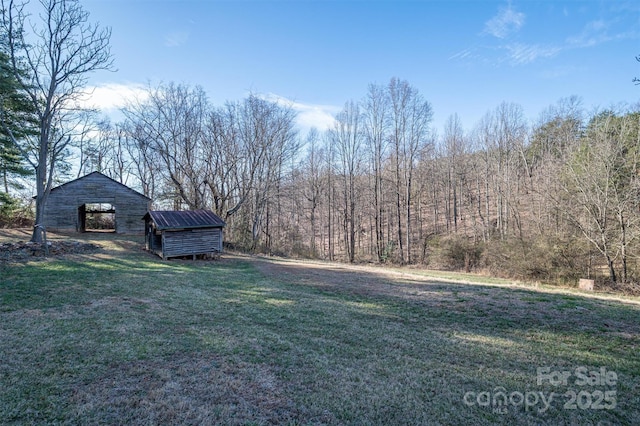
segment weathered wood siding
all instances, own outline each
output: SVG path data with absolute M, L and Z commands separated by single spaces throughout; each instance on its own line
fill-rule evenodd
M 160 255 L 164 258 L 193 255 L 215 253 L 222 253 L 223 233 L 221 228 L 202 228 L 196 229 L 174 231 L 162 230 L 162 247 Z
M 145 246 L 147 250 L 162 256 L 162 234 L 154 229 L 153 225 L 149 222 L 144 222 L 146 223 L 145 234 Z
M 81 227 L 78 210 L 82 205 L 87 204 L 108 203 L 115 207 L 115 232 L 120 233 L 144 233 L 144 223 L 141 219 L 149 209 L 151 202 L 149 198 L 97 172 L 90 174 L 52 189 L 45 208 L 45 227 L 52 230 L 71 230 L 80 231 Z

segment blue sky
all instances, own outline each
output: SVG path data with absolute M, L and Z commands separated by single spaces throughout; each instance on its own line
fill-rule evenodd
M 160 82 L 174 82 L 203 86 L 214 106 L 244 98 L 249 92 L 291 101 L 298 112 L 300 129 L 316 126 L 323 129 L 347 101 L 363 99 L 370 83 L 386 84 L 393 76 L 409 81 L 433 106 L 435 128 L 440 132 L 446 119 L 456 112 L 467 130 L 471 130 L 482 116 L 504 101 L 520 104 L 532 122 L 546 108 L 562 98 L 578 95 L 586 110 L 640 102 L 640 87 L 632 83 L 633 77 L 640 77 L 640 64 L 634 57 L 640 54 L 640 2 L 621 0 L 591 1 L 471 1 L 415 0 L 411 1 L 357 0 L 258 1 L 180 0 L 81 0 L 92 21 L 112 28 L 111 46 L 117 72 L 100 72 L 91 76 L 91 84 L 97 86 L 93 101 L 107 109 L 121 105 L 123 95 Z

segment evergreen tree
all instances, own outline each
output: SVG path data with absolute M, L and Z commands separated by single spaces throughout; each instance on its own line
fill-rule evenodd
M 27 96 L 20 88 L 17 81 L 11 71 L 10 58 L 2 49 L 0 53 L 0 178 L 2 184 L 1 191 L 8 195 L 10 188 L 21 188 L 20 183 L 14 178 L 33 175 L 33 170 L 28 168 L 18 146 L 17 147 L 11 135 L 17 140 L 21 140 L 37 134 L 35 113 Z
M 24 189 L 20 178 L 34 175 L 33 169 L 28 166 L 16 141 L 26 141 L 29 137 L 37 135 L 37 121 L 34 110 L 27 95 L 20 87 L 11 70 L 10 56 L 6 52 L 4 40 L 0 40 L 0 223 L 11 223 L 15 218 L 15 214 L 20 205 L 20 201 L 10 193 L 10 189 Z

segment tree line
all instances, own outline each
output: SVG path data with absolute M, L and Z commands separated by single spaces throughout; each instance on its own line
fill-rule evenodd
M 47 194 L 56 180 L 67 180 L 75 163 L 78 176 L 97 170 L 152 197 L 157 209 L 211 209 L 226 221 L 226 241 L 237 248 L 257 252 L 352 262 L 418 264 L 447 269 L 478 270 L 524 279 L 564 281 L 593 276 L 617 284 L 637 281 L 639 248 L 638 159 L 640 143 L 640 110 L 637 106 L 585 112 L 578 97 L 563 98 L 543 111 L 535 122 L 528 122 L 521 105 L 506 102 L 489 109 L 473 129 L 465 129 L 456 113 L 447 119 L 443 129 L 433 129 L 433 106 L 417 88 L 397 77 L 384 84 L 369 84 L 361 99 L 346 101 L 330 129 L 299 134 L 292 106 L 252 94 L 241 100 L 212 105 L 202 87 L 169 83 L 147 88 L 145 95 L 132 101 L 122 110 L 124 119 L 113 124 L 78 106 L 88 72 L 112 67 L 108 46 L 110 32 L 91 25 L 76 0 L 49 0 L 39 44 L 28 43 L 24 36 L 26 18 L 19 3 L 2 0 L 4 32 L 0 59 L 1 107 L 0 172 L 4 182 L 3 200 L 10 200 L 10 184 L 17 185 L 31 172 L 35 177 L 36 199 L 35 222 L 39 224 Z
M 640 145 L 640 111 L 631 108 L 585 113 L 578 97 L 563 98 L 543 112 L 536 123 L 529 123 L 521 106 L 505 102 L 488 111 L 472 131 L 466 131 L 455 113 L 448 118 L 440 135 L 432 126 L 433 106 L 408 82 L 394 77 L 386 84 L 370 84 L 362 99 L 347 101 L 329 130 L 297 134 L 293 107 L 254 95 L 219 106 L 210 106 L 203 88 L 171 83 L 148 89 L 148 95 L 124 108 L 125 121 L 101 126 L 99 136 L 85 143 L 82 174 L 97 169 L 120 181 L 138 186 L 163 209 L 212 209 L 227 222 L 226 240 L 242 250 L 353 262 L 420 264 L 452 269 L 488 269 L 493 273 L 539 280 L 570 280 L 587 276 L 604 276 L 611 282 L 629 282 L 636 279 L 639 229 L 638 152 Z

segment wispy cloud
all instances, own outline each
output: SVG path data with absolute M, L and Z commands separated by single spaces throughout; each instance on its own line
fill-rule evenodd
M 188 41 L 189 37 L 189 33 L 186 31 L 173 31 L 165 36 L 165 46 L 170 47 L 178 47 L 184 45 Z
M 452 60 L 458 60 L 469 59 L 473 58 L 476 54 L 475 54 L 473 49 L 471 48 L 466 48 L 452 55 L 447 59 Z
M 313 128 L 323 131 L 332 127 L 335 121 L 334 117 L 339 111 L 341 107 L 326 105 L 305 103 L 291 100 L 285 97 L 271 93 L 258 95 L 263 99 L 289 107 L 297 113 L 297 118 L 296 123 L 301 131 L 305 132 Z
M 601 43 L 609 39 L 607 32 L 608 24 L 602 20 L 596 20 L 588 23 L 579 34 L 571 36 L 566 40 L 568 45 L 576 47 L 590 47 Z
M 544 43 L 539 43 L 535 40 L 525 40 L 522 34 L 515 35 L 523 26 L 525 22 L 525 15 L 517 11 L 510 4 L 500 9 L 496 15 L 485 23 L 482 35 L 491 35 L 498 39 L 492 43 L 485 39 L 484 44 L 463 49 L 451 55 L 448 60 L 453 60 L 480 63 L 492 66 L 499 66 L 506 63 L 515 66 L 530 64 L 540 60 L 556 57 L 565 51 L 590 48 L 606 43 L 622 40 L 640 39 L 640 29 L 635 26 L 630 26 L 628 21 L 629 11 L 616 9 L 614 15 L 586 22 L 582 29 L 576 33 L 554 42 Z M 570 13 L 566 7 L 561 12 L 565 17 Z
M 512 43 L 504 46 L 504 49 L 508 51 L 508 56 L 511 63 L 514 64 L 521 65 L 533 62 L 541 58 L 548 58 L 556 56 L 563 48 L 556 46 L 543 46 L 536 44 Z
M 631 39 L 640 37 L 640 31 L 633 29 L 625 31 L 617 31 L 611 32 L 611 28 L 617 28 L 614 21 L 597 20 L 587 23 L 581 32 L 566 39 L 566 43 L 568 47 L 577 48 L 583 48 L 595 46 L 604 43 L 615 40 Z
M 495 16 L 485 23 L 485 25 L 483 33 L 489 34 L 497 38 L 504 39 L 509 35 L 520 30 L 520 28 L 525 24 L 525 14 L 516 11 L 510 4 L 505 8 L 501 8 L 496 16 Z
M 148 94 L 146 86 L 136 83 L 129 84 L 111 83 L 106 83 L 88 89 L 87 96 L 82 102 L 85 107 L 98 109 L 107 114 L 116 111 L 125 106 L 129 102 L 135 100 L 144 100 Z

